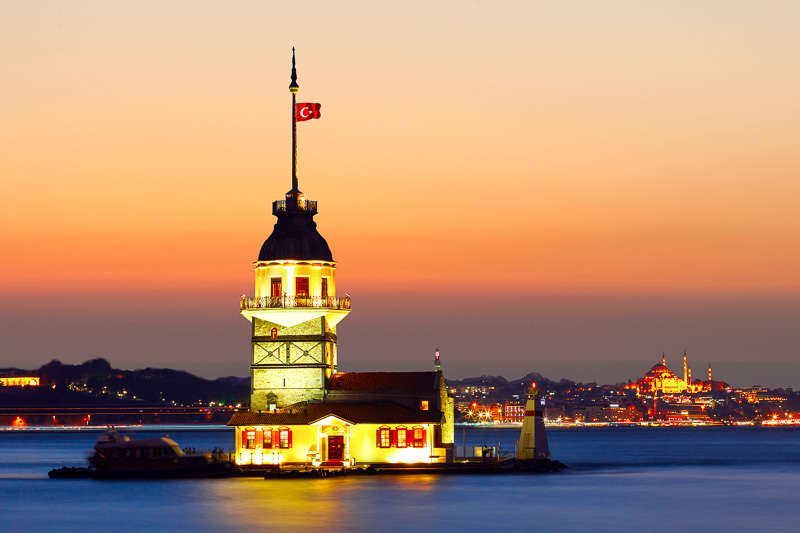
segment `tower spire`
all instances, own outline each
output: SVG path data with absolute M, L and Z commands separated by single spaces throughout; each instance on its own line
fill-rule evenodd
M 296 94 L 300 88 L 297 82 L 297 78 L 295 56 L 295 49 L 293 46 L 292 51 L 292 62 L 291 81 L 289 89 L 292 94 L 292 107 L 291 111 L 292 123 L 292 188 L 290 192 L 293 196 L 300 193 L 298 184 L 297 167 L 297 134 L 296 111 Z
M 438 345 L 436 347 L 435 354 L 434 367 L 435 371 L 439 371 L 441 369 L 440 360 L 440 355 Z

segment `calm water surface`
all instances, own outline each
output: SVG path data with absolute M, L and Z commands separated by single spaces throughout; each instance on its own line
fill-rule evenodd
M 67 464 L 82 464 L 98 433 L 78 432 L 0 431 L 0 500 L 3 504 L 5 526 L 15 531 L 132 531 L 171 530 L 200 531 L 321 531 L 522 531 L 535 530 L 558 531 L 799 531 L 800 523 L 800 428 L 550 428 L 549 435 L 553 456 L 572 467 L 563 474 L 528 476 L 391 476 L 272 481 L 253 478 L 212 480 L 142 481 L 48 480 L 47 470 Z M 183 446 L 230 448 L 234 436 L 230 429 L 180 431 L 170 430 L 136 433 L 141 436 L 161 436 L 166 432 Z M 513 447 L 518 429 L 457 429 L 456 444 Z

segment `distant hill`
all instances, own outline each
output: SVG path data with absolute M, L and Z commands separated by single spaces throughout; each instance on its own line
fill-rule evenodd
M 548 379 L 537 373 L 530 373 L 523 377 L 509 382 L 504 376 L 485 375 L 478 377 L 465 378 L 461 380 L 446 380 L 447 386 L 451 388 L 474 387 L 486 388 L 486 400 L 510 398 L 516 395 L 521 397 L 532 382 L 536 382 L 539 389 L 544 393 L 550 392 L 561 393 L 576 386 L 575 382 L 565 379 L 556 382 Z
M 225 405 L 249 405 L 250 385 L 249 378 L 228 377 L 211 380 L 198 377 L 185 371 L 161 368 L 148 368 L 129 371 L 112 368 L 109 362 L 104 359 L 94 359 L 78 365 L 70 365 L 54 360 L 38 369 L 29 371 L 12 368 L 0 369 L 0 375 L 10 376 L 19 375 L 32 375 L 41 377 L 40 387 L 0 387 L 0 405 L 10 406 L 124 404 L 193 405 L 214 403 Z

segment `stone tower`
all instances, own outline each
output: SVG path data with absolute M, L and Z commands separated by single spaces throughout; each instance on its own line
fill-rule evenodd
M 317 202 L 306 199 L 298 187 L 296 156 L 296 106 L 295 95 L 298 89 L 293 55 L 292 81 L 291 85 L 293 141 L 292 154 L 292 187 L 283 200 L 273 202 L 273 214 L 277 219 L 274 229 L 262 246 L 255 265 L 255 297 L 242 296 L 240 303 L 241 314 L 251 322 L 251 411 L 269 411 L 299 402 L 324 399 L 327 382 L 337 371 L 337 325 L 350 311 L 350 296 L 337 297 L 335 276 L 336 264 L 326 241 L 317 230 L 313 217 L 317 214 Z

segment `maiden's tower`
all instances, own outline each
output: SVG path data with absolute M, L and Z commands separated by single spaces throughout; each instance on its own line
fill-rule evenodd
M 251 322 L 251 411 L 235 414 L 228 425 L 236 427 L 236 462 L 243 468 L 265 468 L 279 465 L 338 466 L 396 463 L 433 463 L 453 460 L 453 401 L 447 392 L 438 359 L 434 371 L 408 372 L 338 372 L 337 327 L 351 310 L 350 296 L 337 290 L 335 262 L 329 246 L 316 227 L 317 202 L 306 199 L 297 182 L 297 123 L 321 117 L 319 104 L 297 102 L 298 85 L 293 52 L 290 90 L 292 97 L 292 186 L 283 199 L 272 203 L 272 213 L 277 219 L 272 232 L 263 244 L 255 262 L 255 295 L 240 297 L 241 314 Z

